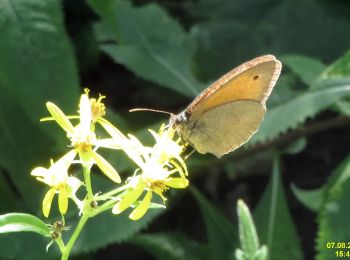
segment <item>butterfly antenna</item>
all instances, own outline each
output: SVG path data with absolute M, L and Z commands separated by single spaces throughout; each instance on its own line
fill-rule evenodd
M 133 108 L 135 109 L 130 109 L 129 112 L 133 112 L 144 111 L 148 111 L 160 113 L 171 115 L 173 114 L 171 113 L 166 111 L 154 109 L 144 108 Z

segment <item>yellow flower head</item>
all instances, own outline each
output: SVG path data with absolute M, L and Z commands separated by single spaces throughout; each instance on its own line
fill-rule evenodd
M 163 124 L 158 133 L 149 130 L 155 139 L 156 143 L 153 147 L 145 147 L 138 141 L 136 137 L 129 135 L 129 140 L 122 147 L 127 154 L 139 167 L 135 172 L 140 173 L 129 179 L 131 188 L 124 193 L 122 198 L 113 208 L 112 213 L 119 214 L 130 206 L 136 204 L 135 208 L 129 217 L 134 220 L 141 218 L 147 211 L 151 204 L 152 194 L 156 193 L 165 201 L 164 193 L 167 189 L 172 188 L 182 189 L 187 187 L 189 183 L 186 177 L 188 175 L 187 168 L 184 161 L 181 156 L 184 148 L 180 143 L 179 140 L 175 141 L 172 140 L 175 134 L 172 128 L 166 128 Z M 144 191 L 147 191 L 141 202 L 137 202 Z
M 113 126 L 112 124 L 102 117 L 105 113 L 105 108 L 102 102 L 101 102 L 104 97 L 100 96 L 98 100 L 89 98 L 87 89 L 84 94 L 81 95 L 79 106 L 79 116 L 72 116 L 69 118 L 78 118 L 81 120 L 77 125 L 73 126 L 69 119 L 55 104 L 48 101 L 46 105 L 53 119 L 67 132 L 67 136 L 70 140 L 73 148 L 79 154 L 80 162 L 88 166 L 95 164 L 99 167 L 104 174 L 112 180 L 117 183 L 121 182 L 120 176 L 114 168 L 101 156 L 95 151 L 101 147 L 116 149 L 120 149 L 120 145 L 121 139 L 125 138 L 122 133 Z M 99 139 L 96 137 L 95 130 L 95 123 L 98 122 L 108 133 L 111 128 L 114 129 L 114 133 L 119 132 L 118 136 L 113 138 Z
M 74 150 L 68 153 L 61 158 L 55 163 L 51 160 L 51 166 L 47 169 L 43 167 L 38 167 L 32 170 L 31 175 L 36 176 L 37 180 L 38 180 L 50 186 L 49 190 L 46 194 L 43 201 L 43 213 L 45 217 L 48 217 L 50 212 L 52 201 L 55 194 L 58 193 L 58 200 L 59 210 L 61 214 L 66 214 L 68 207 L 68 198 L 74 196 L 76 192 L 81 185 L 81 182 L 76 178 L 68 175 L 68 169 L 72 161 L 76 154 Z
M 91 110 L 92 117 L 92 121 L 95 123 L 96 122 L 106 114 L 104 102 L 103 104 L 102 101 L 105 97 L 105 96 L 100 95 L 98 99 L 97 100 L 94 98 L 90 98 Z M 89 91 L 89 89 L 83 89 L 85 90 L 85 93 L 88 97 Z

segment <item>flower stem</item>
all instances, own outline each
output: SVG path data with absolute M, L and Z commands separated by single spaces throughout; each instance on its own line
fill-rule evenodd
M 84 178 L 85 183 L 87 192 L 87 199 L 90 200 L 93 198 L 93 195 L 91 183 L 90 170 L 91 168 L 88 166 L 84 164 L 81 166 L 83 166 Z
M 93 217 L 111 208 L 115 205 L 116 201 L 112 200 L 110 200 L 106 202 L 100 206 L 92 212 L 91 213 L 91 217 Z
M 90 216 L 87 213 L 86 215 L 84 214 L 81 218 L 78 224 L 68 242 L 66 246 L 62 252 L 62 255 L 61 260 L 68 260 L 70 253 L 71 250 L 82 229 L 86 223 Z
M 55 241 L 59 247 L 61 252 L 63 252 L 65 250 L 65 246 L 62 240 L 61 235 L 60 237 L 55 240 Z
M 125 190 L 131 187 L 131 185 L 129 184 L 125 184 L 127 185 L 124 185 L 106 193 L 102 195 L 95 197 L 95 200 L 98 201 L 104 200 L 111 199 L 112 196 Z

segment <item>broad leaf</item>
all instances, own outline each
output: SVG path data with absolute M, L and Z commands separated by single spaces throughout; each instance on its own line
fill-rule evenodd
M 294 185 L 291 185 L 291 188 L 294 194 L 299 201 L 305 206 L 311 210 L 316 211 L 318 211 L 321 207 L 324 201 L 325 195 L 325 187 L 321 187 L 316 189 L 310 190 L 305 190 L 301 189 Z
M 0 132 L 2 145 L 0 151 L 0 164 L 7 170 L 8 176 L 26 202 L 26 207 L 37 208 L 40 204 L 38 194 L 42 189 L 34 189 L 32 185 L 38 185 L 30 175 L 30 170 L 38 163 L 49 162 L 53 150 L 57 149 L 56 144 L 60 139 L 65 140 L 65 134 L 57 135 L 59 128 L 49 128 L 54 125 L 49 123 L 45 126 L 38 121 L 41 117 L 48 114 L 45 107 L 45 102 L 49 100 L 57 102 L 67 111 L 74 112 L 73 105 L 77 100 L 79 82 L 73 52 L 65 31 L 60 1 L 56 0 L 42 1 L 38 0 L 28 1 L 23 0 L 13 1 L 0 0 L 0 27 L 1 33 L 0 56 L 0 115 L 1 119 Z
M 349 156 L 335 169 L 325 186 L 325 199 L 319 212 L 318 219 L 319 229 L 318 227 L 317 241 L 317 259 L 329 259 L 334 258 L 336 249 L 329 243 L 346 242 L 350 241 L 350 237 L 347 231 L 350 227 L 348 219 L 349 212 L 347 204 L 348 204 L 348 199 L 350 195 L 350 158 Z
M 325 203 L 319 215 L 318 220 L 319 228 L 317 242 L 317 259 L 320 260 L 336 259 L 336 251 L 349 247 L 350 235 L 349 231 L 350 227 L 349 217 L 350 211 L 349 207 L 350 185 L 350 179 L 348 179 L 340 185 L 330 190 Z M 338 241 L 341 243 L 339 247 Z M 332 247 L 332 242 L 334 243 Z
M 29 209 L 40 214 L 41 203 L 44 185 L 40 184 L 30 175 L 30 171 L 37 165 L 46 163 L 46 168 L 49 164 L 49 159 L 57 152 L 57 144 L 66 138 L 64 133 L 58 135 L 59 127 L 53 129 L 53 124 L 47 123 L 46 126 L 38 121 L 42 117 L 48 115 L 44 103 L 49 100 L 54 101 L 66 111 L 73 112 L 77 109 L 72 107 L 78 100 L 78 94 L 79 80 L 72 48 L 65 31 L 61 2 L 57 0 L 42 1 L 38 0 L 28 1 L 22 0 L 14 1 L 0 0 L 0 29 L 1 33 L 0 54 L 0 115 L 1 119 L 0 130 L 1 141 L 0 158 L 0 164 L 5 169 L 4 173 L 9 178 L 5 178 L 16 192 L 17 198 L 11 207 L 17 207 L 16 211 Z M 0 258 L 23 259 L 24 257 L 35 259 L 48 259 L 51 254 L 44 251 L 50 239 L 26 232 L 25 233 L 1 234 L 0 239 L 1 248 Z M 10 208 L 4 208 L 5 212 Z M 4 202 L 1 206 L 3 210 Z
M 191 190 L 195 197 L 200 208 L 206 227 L 209 245 L 211 259 L 228 259 L 234 253 L 234 249 L 238 247 L 237 240 L 238 229 L 222 214 L 220 210 L 209 202 L 200 192 L 193 188 Z
M 333 63 L 323 72 L 322 77 L 325 78 L 329 78 L 346 77 L 350 77 L 350 50 L 348 50 L 343 56 L 338 59 Z
M 128 239 L 135 234 L 141 230 L 147 227 L 150 222 L 161 213 L 165 210 L 163 209 L 150 209 L 144 217 L 137 221 L 130 220 L 127 216 L 131 213 L 128 211 L 119 215 L 115 215 L 110 212 L 107 212 L 97 216 L 90 220 L 89 220 L 75 244 L 73 251 L 74 254 L 84 253 L 96 250 L 97 249 L 115 243 L 119 243 L 124 241 Z M 68 225 L 72 224 L 72 227 L 76 225 L 75 221 L 72 223 L 68 222 Z
M 198 42 L 197 64 L 201 77 L 208 80 L 215 78 L 237 65 L 247 60 L 263 54 L 271 53 L 278 57 L 282 54 L 295 53 L 319 58 L 325 61 L 330 61 L 339 56 L 349 48 L 350 34 L 343 33 L 348 30 L 350 19 L 349 15 L 350 7 L 346 1 L 321 1 L 311 0 L 307 1 L 299 0 L 269 1 L 264 0 L 248 1 L 213 0 L 192 1 L 186 9 L 190 16 L 201 20 L 192 27 L 191 32 Z
M 100 16 L 103 22 L 96 27 L 97 38 L 110 41 L 102 41 L 99 46 L 103 51 L 113 58 L 115 62 L 122 64 L 139 76 L 146 79 L 190 97 L 198 94 L 202 86 L 193 76 L 191 65 L 195 49 L 195 45 L 193 41 L 173 18 L 172 18 L 161 8 L 155 4 L 151 4 L 136 8 L 131 5 L 128 1 L 116 0 L 103 1 L 89 0 L 90 5 Z
M 326 199 L 330 189 L 341 189 L 342 184 L 350 177 L 350 157 L 348 156 L 334 171 L 326 184 L 318 188 L 311 190 L 304 190 L 299 188 L 293 184 L 291 186 L 292 191 L 298 200 L 305 206 L 314 211 L 321 210 Z
M 349 78 L 350 76 L 350 50 L 348 50 L 346 54 L 341 57 L 334 62 L 325 70 L 321 76 L 323 78 L 340 78 L 345 77 Z M 337 101 L 336 105 L 336 109 L 340 111 L 341 113 L 346 115 L 349 116 L 350 114 L 350 102 L 349 97 Z
M 306 119 L 315 115 L 322 110 L 344 97 L 349 95 L 350 91 L 350 79 L 342 78 L 343 79 L 331 80 L 326 80 L 319 82 L 320 86 L 317 89 L 308 91 L 304 94 L 290 101 L 268 110 L 264 120 L 259 130 L 250 141 L 251 143 L 262 142 L 275 138 L 289 129 L 295 129 L 298 125 L 303 123 Z
M 33 215 L 21 213 L 10 213 L 8 214 L 0 215 L 0 233 L 24 232 L 34 232 L 39 234 L 43 236 L 49 236 L 50 234 L 48 226 L 41 220 Z
M 207 247 L 189 239 L 185 237 L 181 234 L 154 234 L 138 235 L 130 239 L 129 242 L 135 244 L 147 250 L 159 260 L 177 260 L 188 259 L 199 260 L 210 259 L 208 253 Z
M 61 106 L 68 110 L 73 109 L 73 105 L 77 97 L 79 84 L 76 63 L 73 54 L 72 47 L 68 39 L 65 31 L 60 1 L 56 0 L 49 0 L 45 1 L 37 0 L 28 1 L 24 0 L 9 1 L 5 0 L 1 0 L 0 19 L 1 40 L 0 49 L 0 87 L 1 91 L 12 97 L 16 104 L 27 111 L 29 116 L 36 122 L 44 115 L 47 115 L 45 107 L 45 102 L 49 100 L 59 102 Z
M 46 252 L 46 245 L 51 241 L 49 228 L 43 221 L 33 215 L 21 213 L 9 213 L 11 214 L 0 215 L 0 243 L 1 247 L 0 254 L 0 259 L 34 259 L 32 260 L 58 258 L 60 254 L 56 245 L 51 246 L 48 252 Z
M 278 157 L 274 159 L 272 176 L 259 204 L 254 213 L 254 219 L 255 219 L 259 237 L 261 242 L 267 245 L 269 252 L 269 259 L 274 260 L 278 260 L 283 256 L 287 259 L 295 259 L 297 260 L 302 259 L 302 253 L 299 239 L 288 208 L 281 179 L 280 164 Z
M 0 257 L 2 259 L 12 259 L 35 260 L 45 260 L 54 259 L 56 260 L 60 258 L 60 252 L 57 245 L 53 244 L 46 252 L 46 246 L 51 242 L 50 238 L 39 236 L 37 234 L 26 232 L 22 233 L 0 234 L 0 246 L 1 244 Z
M 311 85 L 315 82 L 324 70 L 325 66 L 320 60 L 312 58 L 306 56 L 294 55 L 286 55 L 288 56 L 283 56 L 281 59 L 282 63 L 287 66 L 297 75 L 298 75 L 305 84 L 310 86 Z

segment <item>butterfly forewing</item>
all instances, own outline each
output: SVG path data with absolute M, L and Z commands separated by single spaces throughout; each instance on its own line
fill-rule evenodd
M 200 114 L 207 110 L 222 104 L 239 100 L 255 100 L 261 102 L 265 107 L 265 103 L 273 88 L 281 70 L 281 66 L 280 62 L 276 60 L 274 56 L 270 55 L 266 55 L 247 62 L 227 73 L 201 93 L 190 105 L 185 111 L 189 114 Z

